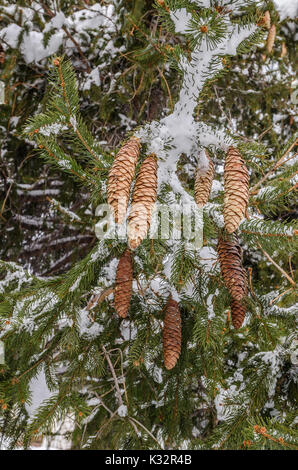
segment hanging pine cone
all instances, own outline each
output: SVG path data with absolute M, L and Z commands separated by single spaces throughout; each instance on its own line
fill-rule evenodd
M 240 301 L 247 293 L 247 278 L 246 273 L 242 265 L 242 250 L 237 237 L 235 233 L 227 238 L 219 237 L 217 249 L 219 258 L 221 272 L 225 285 L 229 291 L 233 299 Z
M 283 41 L 282 45 L 281 54 L 281 58 L 285 57 L 287 54 L 288 53 L 287 48 L 285 43 Z
M 224 175 L 224 186 L 225 190 L 224 203 L 224 213 L 225 227 L 228 233 L 234 232 L 238 227 L 245 214 L 247 208 L 249 196 L 249 177 L 248 170 L 240 153 L 237 148 L 231 147 L 228 150 L 225 162 Z
M 145 159 L 140 168 L 140 170 L 136 180 L 132 198 L 132 205 L 128 225 L 128 243 L 131 249 L 136 249 L 144 238 L 145 238 L 150 225 L 151 216 L 154 204 L 156 200 L 157 192 L 157 161 L 156 157 L 153 153 Z
M 170 297 L 167 303 L 164 321 L 163 336 L 163 346 L 164 362 L 165 366 L 168 370 L 173 368 L 176 364 L 180 354 L 181 350 L 181 319 L 179 307 L 178 303 Z
M 134 176 L 136 165 L 140 150 L 140 143 L 139 139 L 135 137 L 131 137 L 121 148 L 116 156 L 109 174 L 108 181 L 108 202 L 114 211 L 115 222 L 121 224 L 125 217 L 128 205 L 131 183 Z
M 243 323 L 245 317 L 246 307 L 242 303 L 235 299 L 231 299 L 231 313 L 232 323 L 235 329 L 237 329 L 241 327 Z
M 132 260 L 130 250 L 126 249 L 119 261 L 116 274 L 116 279 L 114 297 L 114 302 L 115 308 L 117 312 L 120 317 L 125 318 L 127 315 L 129 308 L 132 290 L 133 271 L 132 270 Z
M 273 24 L 270 29 L 268 33 L 267 41 L 266 44 L 266 48 L 269 55 L 272 52 L 276 36 L 276 26 Z
M 264 27 L 269 30 L 271 25 L 271 21 L 270 12 L 267 10 L 264 14 L 264 15 L 261 19 L 257 24 L 258 24 L 258 26 Z
M 270 12 L 267 10 L 264 15 L 264 26 L 269 30 L 271 25 L 271 21 Z
M 0 64 L 4 64 L 5 60 L 5 53 L 2 45 L 0 43 Z
M 214 165 L 212 161 L 209 156 L 207 149 L 206 152 L 206 156 L 208 160 L 208 166 L 205 168 L 198 168 L 196 172 L 195 183 L 195 201 L 199 207 L 203 207 L 208 201 L 211 189 L 213 179 L 214 175 Z

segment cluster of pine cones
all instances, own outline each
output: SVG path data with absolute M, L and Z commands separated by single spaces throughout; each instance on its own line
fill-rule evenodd
M 244 300 L 247 293 L 247 276 L 242 264 L 242 252 L 238 238 L 235 232 L 246 213 L 249 194 L 249 177 L 246 165 L 238 149 L 230 147 L 227 152 L 224 171 L 224 212 L 225 230 L 218 240 L 218 253 L 221 271 L 224 282 L 231 295 L 231 310 L 232 322 L 235 328 L 240 328 L 244 320 L 245 314 L 245 307 Z M 136 249 L 145 237 L 149 229 L 152 209 L 157 197 L 157 157 L 153 154 L 146 157 L 139 170 L 133 191 L 131 208 L 128 218 L 128 247 L 121 257 L 117 268 L 114 301 L 116 311 L 120 317 L 125 318 L 128 314 L 132 292 L 133 271 L 131 250 Z M 138 138 L 132 136 L 121 148 L 116 156 L 109 174 L 108 183 L 108 202 L 113 209 L 116 223 L 122 224 L 125 219 L 128 207 L 131 186 L 141 146 Z M 164 364 L 167 369 L 171 369 L 176 365 L 181 349 L 181 317 L 178 303 L 170 296 L 167 302 L 164 321 L 163 338 Z M 199 207 L 203 207 L 208 201 L 214 176 L 214 165 L 206 150 L 207 167 L 199 168 L 196 173 L 195 182 L 195 201 Z
M 224 282 L 231 295 L 231 315 L 234 328 L 240 328 L 244 320 L 246 308 L 244 303 L 244 298 L 247 294 L 247 278 L 246 273 L 242 265 L 242 252 L 236 232 L 241 221 L 245 216 L 248 204 L 249 194 L 249 176 L 247 167 L 238 149 L 229 146 L 225 160 L 224 175 L 224 211 L 225 233 L 218 239 L 218 253 L 221 271 Z M 195 200 L 199 207 L 203 207 L 208 201 L 214 175 L 214 166 L 206 150 L 206 156 L 208 160 L 209 164 L 204 170 L 198 169 L 196 173 L 195 186 Z
M 180 354 L 181 348 L 181 317 L 178 303 L 170 296 L 167 303 L 164 321 L 163 336 L 163 341 L 164 361 L 166 369 L 171 369 L 175 366 Z M 115 309 L 120 317 L 125 318 L 128 313 L 132 292 L 133 273 L 131 252 L 129 248 L 127 248 L 122 255 L 118 264 L 116 275 L 116 280 L 114 298 Z
M 145 237 L 149 228 L 152 211 L 157 195 L 157 160 L 155 154 L 150 154 L 141 165 L 136 180 L 132 196 L 132 202 L 131 209 L 128 220 L 128 244 L 131 249 L 136 249 Z M 135 173 L 135 170 L 141 147 L 139 139 L 135 137 L 131 137 L 121 148 L 116 156 L 109 174 L 108 181 L 108 202 L 114 212 L 114 216 L 116 223 L 122 224 L 126 216 L 129 200 L 131 184 Z
M 272 53 L 275 40 L 276 36 L 276 28 L 275 24 L 271 24 L 271 18 L 269 10 L 267 10 L 257 24 L 257 25 L 267 29 L 268 33 L 266 41 L 266 50 L 268 54 Z

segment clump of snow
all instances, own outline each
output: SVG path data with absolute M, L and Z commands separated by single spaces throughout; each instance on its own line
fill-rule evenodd
M 8 15 L 9 24 L 0 31 L 0 38 L 6 46 L 14 49 L 18 48 L 24 58 L 25 62 L 29 64 L 33 62 L 37 64 L 58 53 L 60 48 L 69 56 L 77 51 L 76 43 L 80 46 L 81 51 L 85 52 L 88 47 L 88 42 L 93 44 L 92 48 L 91 57 L 100 57 L 102 63 L 98 65 L 87 75 L 86 80 L 83 84 L 83 89 L 89 90 L 92 85 L 99 86 L 101 82 L 100 77 L 100 68 L 107 67 L 115 57 L 125 50 L 124 45 L 116 46 L 115 42 L 120 22 L 116 9 L 118 1 L 111 2 L 107 5 L 102 5 L 99 1 L 91 6 L 86 4 L 85 8 L 81 8 L 67 16 L 57 9 L 54 16 L 49 21 L 43 8 L 39 2 L 33 0 L 28 7 L 15 4 L 10 6 L 8 1 L 0 8 L 3 16 Z M 90 68 L 93 62 L 87 58 Z M 43 41 L 48 35 L 48 42 Z M 33 14 L 37 15 L 35 20 Z
M 162 383 L 163 377 L 163 370 L 155 365 L 154 369 L 153 370 L 153 375 L 154 381 L 158 383 Z
M 102 275 L 103 279 L 105 280 L 107 285 L 110 285 L 114 283 L 115 282 L 116 272 L 119 261 L 117 258 L 113 258 L 105 267 L 103 270 Z
M 84 85 L 84 90 L 88 90 L 90 89 L 92 84 L 97 85 L 95 86 L 100 86 L 101 82 L 99 68 L 97 67 L 91 71 Z
M 174 12 L 172 11 L 170 12 L 170 16 L 175 25 L 175 31 L 178 33 L 185 33 L 187 30 L 190 22 L 192 18 L 192 16 L 190 13 L 189 14 L 185 8 L 182 8 Z
M 135 339 L 135 338 L 137 334 L 137 329 L 130 320 L 123 320 L 120 325 L 120 328 L 121 334 L 124 340 L 126 341 L 130 340 Z
M 80 275 L 75 281 L 73 285 L 69 288 L 69 291 L 72 292 L 76 291 L 81 281 L 82 277 L 82 275 Z
M 274 3 L 279 13 L 281 21 L 288 17 L 289 18 L 296 18 L 298 15 L 298 0 L 274 0 Z
M 126 417 L 128 413 L 128 410 L 126 405 L 122 404 L 123 405 L 120 405 L 117 411 L 118 415 L 121 417 Z
M 81 218 L 76 214 L 74 212 L 63 206 L 56 200 L 53 198 L 52 197 L 51 203 L 53 204 L 63 213 L 72 221 L 75 221 L 80 222 L 81 220 Z
M 208 320 L 212 320 L 216 316 L 214 311 L 213 304 L 213 298 L 217 296 L 219 292 L 217 288 L 214 294 L 210 294 L 207 298 L 206 302 L 208 311 Z
M 200 265 L 201 263 L 204 267 L 205 265 L 206 270 L 210 271 L 213 267 L 217 260 L 217 254 L 213 247 L 208 246 L 204 246 L 200 251 L 199 253 Z
M 207 172 L 209 168 L 209 161 L 204 150 L 201 150 L 201 151 L 198 156 L 198 163 L 197 167 L 200 172 L 201 175 Z
M 44 400 L 49 399 L 55 392 L 50 391 L 47 385 L 45 375 L 43 367 L 36 377 L 32 378 L 29 384 L 29 388 L 31 393 L 31 403 L 24 405 L 30 417 L 32 417 L 35 413 Z
M 61 11 L 60 11 L 56 13 L 56 14 L 51 20 L 49 24 L 47 25 L 45 29 L 48 30 L 50 29 L 50 25 L 55 28 L 60 29 L 66 22 L 66 18 L 63 12 Z
M 85 308 L 80 311 L 79 316 L 78 323 L 79 327 L 80 335 L 86 337 L 91 340 L 99 336 L 100 334 L 104 329 L 104 327 L 98 323 L 92 320 L 90 316 L 90 312 Z

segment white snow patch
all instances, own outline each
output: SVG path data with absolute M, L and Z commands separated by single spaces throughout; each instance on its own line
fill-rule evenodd
M 293 19 L 297 17 L 298 15 L 298 0 L 274 0 L 274 3 L 280 15 L 280 17 L 281 21 L 288 17 Z
M 118 415 L 121 417 L 126 417 L 128 413 L 128 410 L 126 405 L 120 405 L 117 411 Z
M 31 393 L 31 404 L 26 404 L 25 407 L 30 417 L 32 417 L 35 413 L 44 400 L 48 399 L 55 393 L 50 391 L 47 385 L 45 375 L 43 367 L 36 377 L 32 378 L 29 384 L 29 386 Z

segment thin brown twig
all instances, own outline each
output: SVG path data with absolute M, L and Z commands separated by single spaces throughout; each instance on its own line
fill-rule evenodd
M 150 37 L 139 28 L 131 19 L 127 16 L 128 21 L 133 25 L 135 29 L 141 33 L 150 43 L 164 58 L 165 56 L 165 55 L 161 49 L 152 41 Z
M 291 284 L 291 285 L 296 286 L 296 284 L 294 280 L 277 264 L 263 248 L 258 242 L 257 245 L 261 250 L 263 253 L 272 264 L 281 272 L 284 277 L 286 277 Z
M 170 88 L 166 79 L 163 73 L 159 68 L 158 66 L 157 68 L 161 77 L 164 81 L 167 89 L 170 101 L 170 106 L 172 111 L 173 109 L 173 103 L 172 96 L 170 90 Z
M 278 168 L 282 165 L 289 160 L 284 160 L 286 155 L 297 145 L 298 140 L 297 138 L 288 149 L 273 167 L 273 168 L 266 173 L 261 179 L 258 183 L 257 183 L 250 189 L 250 193 L 253 194 L 254 192 L 263 182 L 267 180 L 270 175 Z
M 121 394 L 121 392 L 118 380 L 115 371 L 114 367 L 107 351 L 105 347 L 103 346 L 103 350 L 113 377 L 116 389 L 116 391 L 118 402 L 120 406 L 124 405 Z M 134 418 L 129 416 L 127 418 L 133 427 L 137 435 L 139 436 L 139 433 L 137 428 L 136 425 L 137 424 L 142 427 L 159 446 L 160 448 L 164 448 L 161 445 L 150 431 L 144 425 Z M 109 423 L 112 419 L 116 415 L 117 411 L 116 411 L 110 416 Z M 105 425 L 97 432 L 100 433 Z M 124 379 L 123 371 L 122 369 L 122 374 Z
M 272 300 L 271 301 L 269 305 L 271 306 L 274 302 L 282 296 L 286 294 L 288 292 L 293 290 L 293 287 L 290 288 L 284 291 L 277 296 Z
M 8 189 L 2 205 L 0 211 L 0 217 L 5 219 L 2 215 L 5 207 L 6 203 L 7 200 L 13 184 L 13 180 L 10 184 L 10 185 Z
M 292 267 L 291 256 L 289 256 L 289 266 L 292 278 L 294 278 L 294 272 Z
M 265 427 L 261 427 L 257 425 L 254 426 L 254 431 L 259 434 L 268 439 L 282 445 L 282 446 L 289 447 L 297 449 L 298 448 L 294 445 L 290 443 L 284 441 L 284 439 L 280 437 L 280 438 L 277 439 L 269 434 L 266 429 Z
M 257 235 L 265 237 L 285 237 L 289 239 L 293 238 L 295 235 L 295 233 L 291 234 L 293 235 L 283 234 L 279 234 L 267 233 L 263 233 L 255 231 L 248 231 L 250 230 L 241 229 L 241 232 L 253 235 Z
M 273 126 L 274 125 L 271 125 L 261 133 L 258 138 L 259 141 L 270 131 Z
M 158 445 L 162 450 L 164 450 L 163 447 L 154 436 L 145 426 L 136 419 L 132 417 L 129 417 L 130 420 L 135 422 L 143 428 L 150 436 Z
M 253 296 L 254 298 L 255 296 L 255 295 L 252 283 L 252 268 L 250 267 L 248 268 L 249 278 L 249 284 L 251 292 Z
M 102 348 L 104 352 L 105 357 L 107 361 L 113 377 L 115 383 L 117 398 L 120 406 L 124 405 L 122 398 L 121 392 L 118 380 L 112 362 L 108 353 L 106 350 L 107 349 L 103 346 Z
M 87 309 L 88 311 L 94 308 L 94 306 L 99 304 L 107 297 L 114 292 L 114 287 L 110 287 L 108 288 L 99 294 L 97 294 L 91 297 L 91 298 L 87 305 Z

